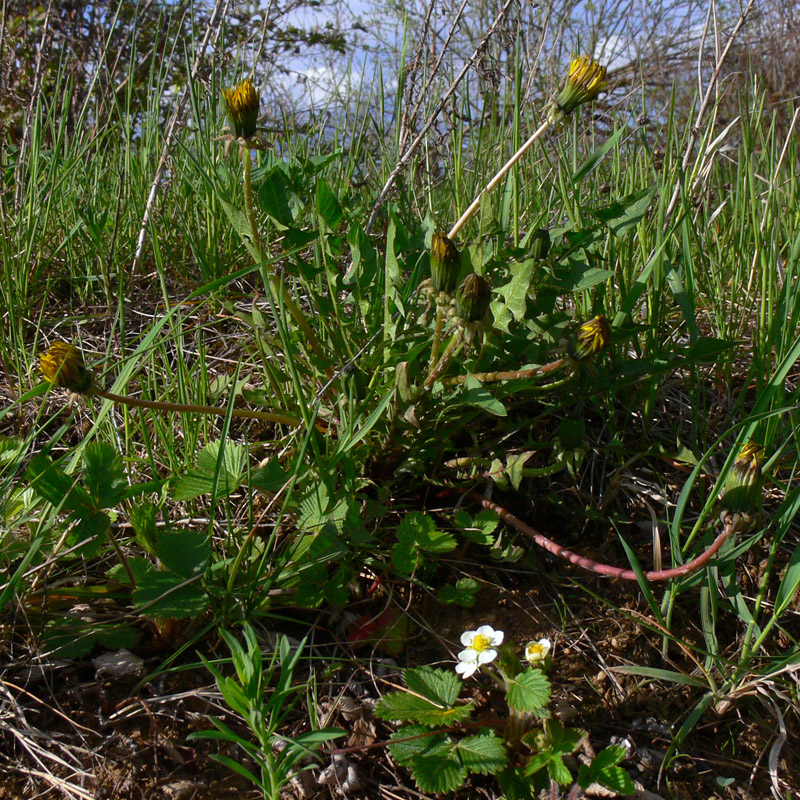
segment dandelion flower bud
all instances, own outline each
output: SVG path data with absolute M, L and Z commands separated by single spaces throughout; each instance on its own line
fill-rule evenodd
M 580 105 L 593 100 L 605 88 L 607 69 L 585 55 L 578 58 L 573 58 L 570 67 L 565 87 L 551 104 L 548 117 L 551 124 L 559 121 L 570 114 Z
M 80 394 L 88 393 L 92 385 L 92 372 L 86 368 L 80 351 L 73 345 L 57 340 L 40 358 L 40 369 L 45 379 L 55 386 L 68 389 L 73 392 Z
M 250 79 L 246 79 L 233 88 L 222 88 L 226 107 L 226 111 L 231 128 L 237 138 L 252 139 L 256 132 L 256 125 L 259 113 L 259 98 Z
M 456 313 L 463 321 L 468 323 L 481 321 L 487 312 L 491 298 L 491 289 L 487 281 L 481 276 L 475 273 L 469 273 L 459 287 L 456 298 Z
M 529 257 L 536 260 L 542 260 L 546 258 L 549 252 L 551 244 L 551 239 L 548 228 L 540 228 L 535 231 L 531 237 L 529 249 Z
M 754 442 L 750 441 L 743 446 L 735 460 L 733 465 L 727 476 L 721 501 L 723 507 L 733 512 L 756 513 L 760 507 L 761 502 L 762 480 L 761 466 L 764 459 L 764 451 L 762 446 Z
M 452 294 L 456 288 L 461 268 L 461 256 L 455 244 L 443 232 L 436 232 L 433 237 L 430 254 L 431 282 L 436 291 Z
M 600 353 L 609 343 L 611 331 L 609 323 L 603 315 L 599 315 L 580 326 L 574 339 L 570 342 L 569 353 L 572 358 L 577 361 L 583 361 Z

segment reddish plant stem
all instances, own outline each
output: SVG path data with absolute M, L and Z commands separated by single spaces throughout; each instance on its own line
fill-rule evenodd
M 609 577 L 633 581 L 639 580 L 637 574 L 633 569 L 625 569 L 601 563 L 580 555 L 563 547 L 537 531 L 496 503 L 468 490 L 459 490 L 478 502 L 485 508 L 495 512 L 501 519 L 532 540 L 539 546 L 556 556 L 591 572 Z M 704 566 L 738 528 L 740 520 L 739 515 L 733 515 L 726 520 L 723 530 L 706 550 L 694 559 L 678 567 L 644 572 L 645 579 L 649 582 L 664 581 L 693 573 Z
M 470 376 L 464 375 L 443 379 L 443 386 L 450 386 L 465 383 L 468 377 L 474 378 L 482 382 L 491 382 L 507 380 L 523 379 L 535 377 L 539 375 L 545 375 L 562 367 L 567 363 L 567 358 L 562 358 L 552 362 L 535 368 L 510 371 L 503 371 L 484 373 L 475 373 Z

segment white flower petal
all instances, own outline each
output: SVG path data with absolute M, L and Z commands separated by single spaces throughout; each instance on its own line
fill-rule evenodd
M 498 646 L 503 643 L 504 635 L 504 631 L 498 630 L 494 632 L 491 641 L 493 646 Z
M 494 636 L 495 632 L 492 626 L 488 625 L 482 625 L 477 629 L 476 634 L 484 636 L 490 639 Z
M 455 668 L 456 672 L 460 674 L 465 678 L 469 678 L 478 670 L 479 666 L 477 662 L 471 661 L 470 662 L 464 661 L 458 663 Z
M 488 649 L 479 653 L 477 660 L 478 664 L 481 665 L 488 663 L 494 660 L 497 656 L 497 651 L 493 649 Z
M 458 659 L 461 661 L 477 661 L 478 652 L 472 648 L 468 648 L 458 653 Z
M 463 645 L 467 647 L 471 645 L 474 639 L 478 632 L 476 631 L 465 631 L 461 636 L 460 640 Z

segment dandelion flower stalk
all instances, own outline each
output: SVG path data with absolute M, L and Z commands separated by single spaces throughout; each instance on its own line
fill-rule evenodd
M 242 147 L 241 152 L 243 160 L 243 175 L 245 207 L 248 220 L 251 230 L 251 234 L 255 248 L 260 253 L 262 249 L 261 237 L 259 233 L 254 210 L 251 170 L 252 172 L 252 153 L 248 148 Z
M 263 258 L 262 242 L 258 228 L 254 208 L 252 180 L 252 150 L 264 149 L 255 139 L 259 112 L 259 96 L 249 78 L 232 88 L 222 88 L 228 121 L 239 146 L 240 155 L 243 161 L 244 202 L 253 246 L 259 258 Z M 285 306 L 305 336 L 309 346 L 318 358 L 324 358 L 324 354 L 318 338 L 301 309 L 293 300 L 275 275 L 270 272 L 269 279 L 274 291 L 281 296 Z
M 95 384 L 91 371 L 85 365 L 81 353 L 75 346 L 58 340 L 40 358 L 40 369 L 45 379 L 55 386 L 88 396 L 95 396 L 117 403 L 129 406 L 169 412 L 196 413 L 220 416 L 227 416 L 228 408 L 196 404 L 188 404 L 146 400 L 118 394 L 102 389 Z M 235 408 L 231 412 L 233 417 L 262 420 L 296 427 L 302 425 L 303 421 L 297 417 L 277 413 Z
M 547 115 L 542 123 L 527 140 L 479 193 L 449 231 L 448 237 L 453 240 L 479 207 L 482 197 L 496 187 L 516 163 L 545 132 L 552 125 L 556 124 L 570 114 L 580 105 L 596 98 L 606 85 L 606 68 L 585 55 L 572 60 L 565 86 L 556 98 L 552 101 L 547 110 Z
M 451 359 L 458 355 L 458 354 L 464 346 L 464 336 L 459 332 L 452 337 L 436 365 L 431 368 L 427 377 L 424 383 L 424 388 L 430 388 L 445 370 Z

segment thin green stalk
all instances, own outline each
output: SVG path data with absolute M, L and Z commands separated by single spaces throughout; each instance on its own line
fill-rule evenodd
M 437 298 L 436 305 L 436 313 L 434 335 L 432 344 L 431 355 L 429 363 L 429 371 L 433 369 L 439 359 L 444 320 L 444 314 L 442 305 Z
M 311 349 L 318 358 L 324 359 L 324 353 L 317 336 L 302 311 L 289 295 L 285 287 L 274 273 L 269 272 L 269 279 L 275 292 L 281 295 L 285 306 L 304 334 Z M 251 150 L 244 143 L 240 148 L 244 166 L 243 174 L 244 182 L 244 196 L 246 213 L 250 227 L 254 247 L 263 259 L 264 255 L 261 238 L 259 233 L 254 211 L 251 171 Z
M 255 248 L 260 252 L 262 246 L 254 211 L 252 183 L 251 175 L 252 165 L 252 154 L 250 149 L 243 145 L 240 148 L 240 153 L 242 157 L 244 166 L 243 174 L 244 184 L 244 196 L 246 212 L 252 235 Z

